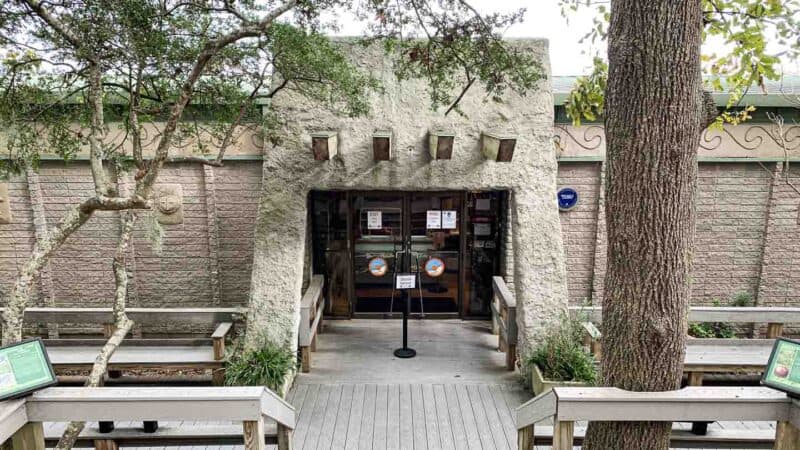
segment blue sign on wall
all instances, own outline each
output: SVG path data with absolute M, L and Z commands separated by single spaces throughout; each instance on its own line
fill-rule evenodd
M 568 210 L 573 208 L 577 204 L 578 200 L 578 195 L 577 191 L 572 188 L 568 187 L 559 190 L 557 194 L 558 204 L 560 210 Z

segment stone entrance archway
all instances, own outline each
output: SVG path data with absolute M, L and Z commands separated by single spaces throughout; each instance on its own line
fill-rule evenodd
M 567 304 L 565 268 L 558 212 L 555 201 L 557 169 L 552 127 L 553 116 L 552 99 L 548 81 L 541 81 L 537 90 L 522 97 L 510 92 L 501 103 L 492 102 L 477 90 L 470 91 L 461 102 L 462 115 L 445 116 L 428 108 L 424 83 L 417 81 L 397 83 L 391 65 L 380 48 L 352 46 L 353 60 L 383 82 L 383 92 L 372 99 L 370 117 L 358 118 L 340 117 L 296 93 L 280 92 L 270 105 L 284 119 L 283 140 L 280 145 L 266 150 L 264 158 L 264 181 L 256 228 L 248 333 L 250 339 L 262 335 L 269 341 L 295 348 L 300 299 L 308 247 L 307 198 L 310 190 L 334 190 L 338 189 L 424 191 L 459 190 L 505 190 L 510 192 L 510 219 L 513 252 L 513 286 L 517 299 L 521 351 L 526 352 L 548 324 L 555 320 Z M 516 137 L 516 147 L 511 162 L 488 161 L 481 151 L 482 137 L 487 133 Z M 431 159 L 428 147 L 429 131 L 451 129 L 455 136 L 451 159 Z M 338 154 L 329 160 L 314 160 L 311 134 L 325 129 L 336 134 Z M 393 158 L 387 161 L 376 161 L 373 154 L 373 134 L 378 130 L 391 130 Z M 548 67 L 545 41 L 533 40 L 518 44 L 539 57 L 544 67 Z

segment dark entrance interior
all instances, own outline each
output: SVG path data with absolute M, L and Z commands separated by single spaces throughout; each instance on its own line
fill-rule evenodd
M 315 191 L 310 194 L 312 260 L 314 271 L 325 275 L 328 300 L 327 315 L 342 317 L 362 316 L 381 317 L 398 317 L 403 305 L 402 293 L 393 289 L 394 273 L 411 273 L 418 276 L 418 289 L 411 291 L 411 312 L 429 317 L 484 317 L 488 315 L 492 294 L 491 277 L 499 272 L 505 229 L 506 193 L 497 191 L 487 192 L 403 192 Z

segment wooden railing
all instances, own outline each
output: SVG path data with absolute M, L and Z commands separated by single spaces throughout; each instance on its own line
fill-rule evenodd
M 300 321 L 298 333 L 298 344 L 301 354 L 301 368 L 304 373 L 310 372 L 311 368 L 311 352 L 316 350 L 316 340 L 317 334 L 322 332 L 323 326 L 323 313 L 325 305 L 325 301 L 323 289 L 324 283 L 324 277 L 321 275 L 314 275 L 308 287 L 301 300 Z
M 502 352 L 506 352 L 506 366 L 507 370 L 514 370 L 515 368 L 518 333 L 516 318 L 516 300 L 501 276 L 495 276 L 493 279 L 493 300 L 491 304 L 492 315 L 493 333 L 498 335 L 498 349 Z
M 774 339 L 782 335 L 784 325 L 788 323 L 800 323 L 800 307 L 691 307 L 689 312 L 688 321 L 692 323 L 698 323 L 707 322 L 767 324 L 766 339 Z M 586 332 L 586 343 L 590 345 L 593 353 L 599 356 L 601 352 L 601 333 L 594 325 L 602 323 L 602 307 L 569 307 L 571 316 L 586 321 L 582 324 Z M 715 339 L 715 343 L 723 343 L 722 339 Z
M 193 422 L 209 422 L 230 421 L 243 423 L 240 435 L 247 450 L 263 450 L 265 446 L 265 418 L 277 422 L 276 439 L 281 450 L 291 449 L 291 431 L 295 428 L 296 416 L 294 408 L 277 395 L 264 387 L 232 387 L 108 388 L 65 388 L 55 387 L 39 391 L 24 399 L 0 403 L 0 443 L 11 439 L 12 449 L 45 450 L 45 436 L 41 422 L 97 421 L 154 421 L 163 420 Z M 213 432 L 208 429 L 198 436 L 196 427 L 183 429 L 178 426 L 149 433 L 134 428 L 118 428 L 106 434 L 87 429 L 84 434 L 90 434 L 94 439 L 95 448 L 112 450 L 121 445 L 144 443 L 149 446 L 174 442 L 188 443 L 213 441 Z M 220 435 L 220 439 L 231 437 Z
M 537 397 L 520 406 L 516 411 L 516 426 L 518 430 L 518 449 L 523 450 L 532 450 L 535 442 L 538 446 L 551 439 L 553 449 L 561 450 L 572 449 L 575 444 L 579 445 L 585 430 L 576 430 L 575 421 L 610 421 L 614 422 L 643 421 L 673 422 L 756 421 L 777 421 L 777 433 L 773 435 L 774 449 L 800 449 L 800 403 L 791 400 L 784 394 L 768 388 L 758 387 L 688 387 L 678 391 L 658 392 L 633 392 L 612 388 L 556 388 Z M 688 442 L 718 443 L 720 447 L 736 447 L 757 441 L 762 445 L 769 438 L 750 430 L 725 430 L 710 431 L 705 436 L 697 436 L 687 432 L 672 431 L 671 440 L 676 447 L 682 447 Z M 552 427 L 535 425 L 547 419 L 552 419 Z M 536 440 L 542 435 L 546 438 Z
M 129 318 L 139 324 L 155 324 L 176 323 L 198 325 L 212 325 L 221 323 L 239 321 L 244 315 L 245 311 L 241 308 L 230 308 L 200 307 L 198 308 L 126 308 L 126 312 Z M 112 308 L 101 307 L 97 308 L 73 307 L 30 307 L 25 310 L 24 319 L 28 323 L 81 323 L 114 324 Z M 4 308 L 0 308 L 0 313 L 4 312 Z
M 690 307 L 688 322 L 709 322 L 740 323 L 768 323 L 767 338 L 771 339 L 779 337 L 782 333 L 784 324 L 791 323 L 800 323 L 800 307 Z M 582 315 L 592 322 L 598 324 L 602 322 L 602 308 L 598 306 L 591 307 L 569 307 L 573 316 Z

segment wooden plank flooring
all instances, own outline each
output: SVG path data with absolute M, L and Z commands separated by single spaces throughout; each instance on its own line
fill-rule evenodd
M 493 449 L 512 450 L 516 448 L 516 433 L 512 423 L 513 411 L 527 397 L 521 386 L 502 384 L 461 384 L 455 385 L 433 384 L 324 384 L 320 385 L 299 385 L 290 393 L 289 401 L 299 408 L 300 419 L 295 436 L 295 450 L 329 449 L 366 450 L 400 449 L 429 450 Z M 320 395 L 308 395 L 318 391 Z

